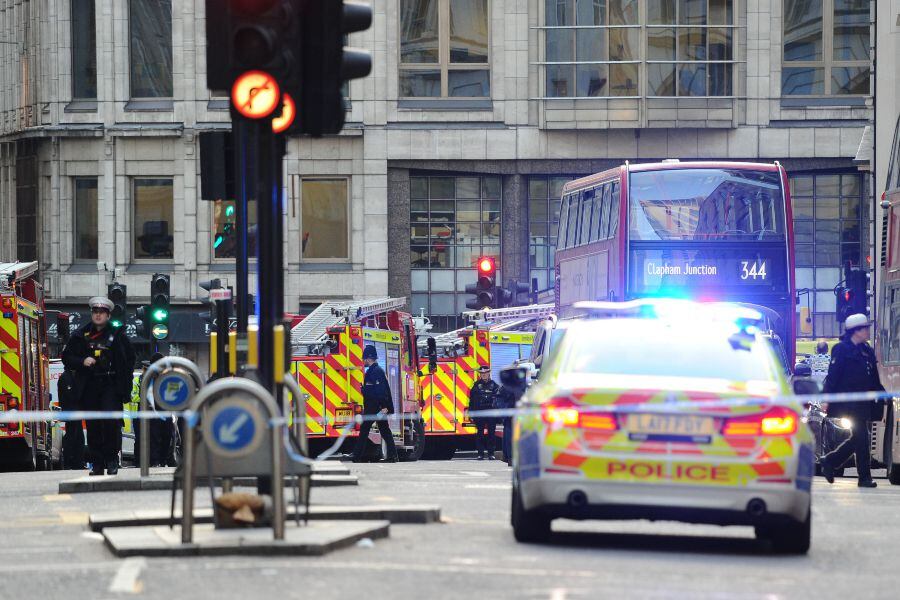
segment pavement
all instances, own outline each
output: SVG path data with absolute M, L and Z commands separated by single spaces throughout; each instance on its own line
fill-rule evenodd
M 580 598 L 772 599 L 791 598 L 897 598 L 900 585 L 900 487 L 890 486 L 882 471 L 874 471 L 880 488 L 860 491 L 852 477 L 839 478 L 833 486 L 818 477 L 814 483 L 812 549 L 807 557 L 774 556 L 753 539 L 752 529 L 641 522 L 555 522 L 552 542 L 546 545 L 517 545 L 509 528 L 510 472 L 504 463 L 461 459 L 445 462 L 352 465 L 351 472 L 359 478 L 359 486 L 315 488 L 311 496 L 314 504 L 342 505 L 439 504 L 443 522 L 431 525 L 391 523 L 388 539 L 364 539 L 348 548 L 317 557 L 217 557 L 113 558 L 100 536 L 87 527 L 88 515 L 120 510 L 156 510 L 168 508 L 169 494 L 163 491 L 57 494 L 59 482 L 77 475 L 70 472 L 0 473 L 0 551 L 1 599 L 29 597 L 102 600 L 117 598 L 182 598 L 218 600 L 232 598 L 430 598 L 546 598 L 552 600 Z M 197 506 L 209 506 L 209 494 L 198 490 Z

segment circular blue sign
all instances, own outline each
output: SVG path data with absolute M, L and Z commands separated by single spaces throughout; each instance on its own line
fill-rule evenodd
M 158 392 L 157 403 L 164 408 L 174 410 L 178 410 L 184 407 L 190 399 L 190 389 L 188 381 L 182 375 L 169 375 L 163 377 L 157 386 Z
M 256 424 L 252 414 L 242 406 L 233 405 L 224 408 L 215 415 L 212 422 L 212 433 L 216 444 L 226 451 L 235 452 L 243 450 L 253 442 L 256 435 Z

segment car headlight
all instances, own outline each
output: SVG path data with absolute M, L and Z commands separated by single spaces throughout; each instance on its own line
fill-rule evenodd
M 852 429 L 853 423 L 851 419 L 844 417 L 842 418 L 830 418 L 829 421 L 836 427 L 840 429 L 848 430 Z

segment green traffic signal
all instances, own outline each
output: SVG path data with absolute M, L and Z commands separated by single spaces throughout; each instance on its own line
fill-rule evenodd
M 122 321 L 116 320 L 111 320 L 110 323 L 113 327 L 117 328 L 122 327 L 123 323 Z
M 153 320 L 157 322 L 162 322 L 166 320 L 168 316 L 168 311 L 162 308 L 158 308 L 153 310 L 151 315 Z

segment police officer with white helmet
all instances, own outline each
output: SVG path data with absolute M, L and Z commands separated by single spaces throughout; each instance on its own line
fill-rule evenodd
M 880 381 L 875 353 L 868 343 L 871 324 L 865 314 L 849 315 L 845 322 L 845 332 L 840 341 L 832 348 L 831 359 L 823 390 L 827 394 L 881 391 L 885 389 Z M 834 469 L 843 464 L 851 455 L 855 454 L 859 487 L 873 488 L 878 486 L 871 478 L 870 461 L 870 421 L 877 417 L 878 410 L 883 410 L 883 403 L 870 401 L 830 402 L 826 408 L 830 418 L 849 417 L 853 423 L 850 437 L 821 460 L 822 473 L 830 484 L 834 482 Z

